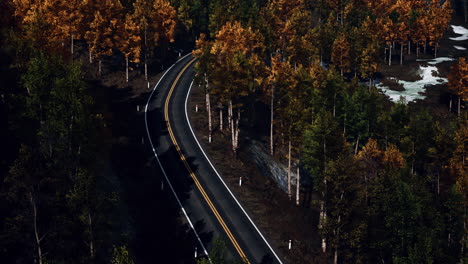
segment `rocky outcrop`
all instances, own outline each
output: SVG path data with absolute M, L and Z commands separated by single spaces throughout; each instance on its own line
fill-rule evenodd
M 274 180 L 283 191 L 287 193 L 287 182 L 288 172 L 287 167 L 269 155 L 267 151 L 260 142 L 250 140 L 248 145 L 247 152 L 249 157 L 254 163 L 263 175 L 266 175 Z M 296 180 L 297 174 L 292 172 L 291 179 L 291 185 L 296 187 Z M 301 184 L 303 181 L 301 179 Z M 295 171 L 295 169 L 292 170 Z

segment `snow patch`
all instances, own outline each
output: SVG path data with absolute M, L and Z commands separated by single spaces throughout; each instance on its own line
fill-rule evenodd
M 452 40 L 457 41 L 463 41 L 468 40 L 468 29 L 464 28 L 463 26 L 459 26 L 451 25 L 452 28 L 455 34 L 461 35 L 461 36 L 453 38 L 449 38 Z
M 395 80 L 404 87 L 404 91 L 398 91 L 392 90 L 382 84 L 378 84 L 377 87 L 385 93 L 391 100 L 395 102 L 399 101 L 400 97 L 405 97 L 407 102 L 413 101 L 419 99 L 423 99 L 426 97 L 420 93 L 425 91 L 426 87 L 428 86 L 447 83 L 449 81 L 445 78 L 437 77 L 438 71 L 437 67 L 433 66 L 420 66 L 419 74 L 422 79 L 414 82 L 398 80 L 393 77 L 388 78 Z
M 440 57 L 438 58 L 427 60 L 421 59 L 417 59 L 417 61 L 422 62 L 426 62 L 431 65 L 435 65 L 440 63 L 449 61 L 453 61 L 455 60 L 454 58 L 444 57 Z
M 455 49 L 460 50 L 466 50 L 466 48 L 464 47 L 458 46 L 454 46 Z

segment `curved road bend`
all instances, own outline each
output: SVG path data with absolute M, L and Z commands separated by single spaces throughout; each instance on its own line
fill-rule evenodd
M 146 120 L 150 139 L 161 163 L 184 209 L 202 242 L 205 246 L 210 245 L 214 238 L 220 238 L 227 242 L 227 258 L 231 260 L 240 260 L 246 258 L 249 263 L 283 263 L 276 255 L 238 204 L 205 157 L 191 131 L 185 112 L 185 100 L 190 88 L 194 74 L 193 70 L 194 58 L 190 55 L 183 58 L 167 71 L 148 100 Z

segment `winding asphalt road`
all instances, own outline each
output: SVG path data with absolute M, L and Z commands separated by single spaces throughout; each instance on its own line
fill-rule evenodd
M 145 123 L 149 140 L 158 164 L 166 179 L 166 188 L 170 189 L 194 232 L 198 241 L 199 254 L 207 253 L 211 247 L 214 239 L 220 238 L 226 241 L 227 250 L 226 257 L 230 260 L 243 260 L 249 263 L 283 263 L 255 225 L 239 202 L 228 188 L 202 149 L 194 134 L 188 118 L 186 106 L 194 74 L 193 68 L 194 58 L 188 54 L 166 71 L 148 99 L 145 111 Z

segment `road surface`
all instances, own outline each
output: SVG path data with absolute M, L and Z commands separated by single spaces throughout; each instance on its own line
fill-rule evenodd
M 226 241 L 227 249 L 226 258 L 230 260 L 243 260 L 249 263 L 283 263 L 260 232 L 239 202 L 230 191 L 214 168 L 195 137 L 187 116 L 186 103 L 194 74 L 193 68 L 195 59 L 189 55 L 180 60 L 169 69 L 165 73 L 149 98 L 145 110 L 145 122 L 150 143 L 158 163 L 166 178 L 168 187 L 174 194 L 187 220 L 192 227 L 198 239 L 199 254 L 203 254 L 205 250 L 210 248 L 214 239 L 220 238 Z

